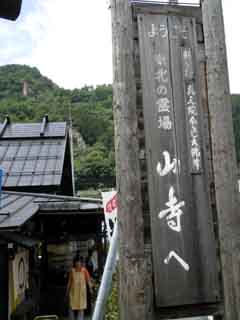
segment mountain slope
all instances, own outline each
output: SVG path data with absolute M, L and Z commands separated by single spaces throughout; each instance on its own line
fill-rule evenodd
M 40 121 L 45 114 L 48 114 L 51 121 L 68 121 L 72 118 L 74 133 L 74 141 L 76 177 L 77 186 L 80 187 L 81 180 L 93 179 L 101 181 L 110 177 L 113 182 L 114 174 L 113 130 L 112 101 L 112 87 L 108 85 L 99 86 L 95 88 L 91 87 L 84 87 L 80 89 L 70 90 L 66 90 L 59 87 L 46 77 L 42 76 L 38 69 L 20 65 L 7 65 L 0 68 L 0 119 L 2 122 L 7 113 L 14 122 L 27 122 Z M 79 148 L 79 138 L 82 142 Z
M 91 87 L 84 87 L 80 89 L 68 90 L 61 88 L 45 77 L 41 75 L 37 68 L 33 68 L 21 65 L 7 65 L 0 68 L 0 120 L 2 121 L 6 114 L 9 114 L 12 120 L 17 122 L 40 121 L 45 114 L 48 114 L 51 121 L 60 121 L 72 119 L 74 132 L 74 141 L 76 181 L 78 188 L 90 187 L 88 184 L 82 184 L 82 181 L 89 181 L 95 185 L 95 187 L 108 185 L 109 181 L 112 187 L 115 173 L 113 138 L 112 92 L 112 85 L 103 85 L 95 88 Z M 238 162 L 240 162 L 240 95 L 232 95 L 234 129 Z

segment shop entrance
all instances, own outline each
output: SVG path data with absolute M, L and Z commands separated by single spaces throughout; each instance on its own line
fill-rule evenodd
M 41 303 L 42 313 L 47 314 L 57 314 L 62 317 L 66 317 L 68 314 L 68 302 L 66 298 L 66 291 L 69 273 L 73 266 L 74 257 L 79 256 L 83 257 L 85 266 L 91 275 L 94 282 L 98 282 L 99 268 L 99 263 L 95 249 L 96 247 L 94 239 L 87 239 L 84 241 L 70 241 L 63 243 L 52 243 L 47 245 L 47 262 L 44 270 L 44 280 L 42 288 Z M 87 314 L 91 314 L 91 308 L 94 297 L 90 295 L 88 290 L 88 305 Z M 93 253 L 91 257 L 89 253 Z M 94 268 L 90 268 L 92 264 Z M 89 262 L 91 258 L 91 265 Z
M 41 261 L 41 281 L 40 310 L 41 314 L 56 314 L 62 320 L 67 318 L 69 308 L 66 293 L 69 273 L 73 267 L 73 259 L 78 256 L 83 258 L 84 264 L 90 274 L 94 284 L 98 286 L 99 278 L 102 273 L 107 251 L 105 225 L 103 221 L 103 216 L 98 214 L 71 214 L 71 218 L 68 214 L 53 214 L 49 212 L 39 216 L 44 232 L 44 238 L 39 253 Z M 88 304 L 88 308 L 85 313 L 91 315 L 92 306 L 94 302 L 94 293 L 91 297 L 89 289 L 88 291 L 87 298 Z

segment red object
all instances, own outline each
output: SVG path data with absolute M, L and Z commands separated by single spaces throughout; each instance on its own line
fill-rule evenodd
M 106 205 L 106 212 L 108 213 L 112 213 L 112 211 L 114 211 L 117 207 L 117 195 L 115 195 Z

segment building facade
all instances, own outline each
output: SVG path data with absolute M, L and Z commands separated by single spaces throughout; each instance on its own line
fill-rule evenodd
M 97 259 L 97 269 L 96 276 L 102 271 L 106 249 L 106 242 L 103 211 L 101 201 L 97 199 L 82 199 L 74 196 L 74 182 L 71 138 L 69 129 L 66 123 L 51 123 L 46 115 L 41 123 L 21 124 L 12 123 L 8 117 L 0 127 L 0 166 L 3 170 L 2 189 L 0 205 L 0 278 L 1 285 L 0 290 L 0 319 L 32 319 L 34 315 L 47 313 L 62 315 L 66 314 L 68 308 L 64 303 L 68 272 L 72 265 L 72 260 L 76 252 L 86 258 L 90 252 L 95 251 Z

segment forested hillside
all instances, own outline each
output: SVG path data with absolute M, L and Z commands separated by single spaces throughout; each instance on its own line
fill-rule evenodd
M 71 90 L 67 90 L 60 88 L 50 80 L 40 74 L 38 69 L 26 66 L 14 65 L 0 67 L 0 119 L 2 122 L 7 113 L 10 116 L 13 122 L 26 122 L 41 121 L 44 115 L 48 113 L 50 121 L 55 121 L 72 120 L 73 126 L 75 169 L 75 173 L 77 188 L 88 188 L 91 184 L 97 186 L 104 184 L 112 184 L 114 180 L 114 169 L 113 126 L 112 103 L 112 88 L 109 84 L 95 87 L 84 87 L 80 89 Z M 89 184 L 84 183 L 89 180 Z
M 96 187 L 110 185 L 111 187 L 114 182 L 115 170 L 114 157 L 113 134 L 112 95 L 112 85 L 102 85 L 95 88 L 91 87 L 84 87 L 80 89 L 70 90 L 66 90 L 59 87 L 47 78 L 41 75 L 38 69 L 19 65 L 0 66 L 0 121 L 8 114 L 14 122 L 24 122 L 41 121 L 44 115 L 48 113 L 50 121 L 55 121 L 72 120 L 73 126 L 75 169 L 75 174 L 77 187 L 82 189 L 87 188 L 91 185 Z M 240 163 L 240 95 L 232 95 L 234 126 L 238 160 Z

